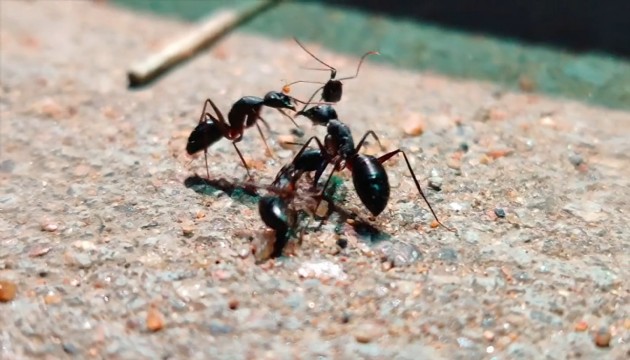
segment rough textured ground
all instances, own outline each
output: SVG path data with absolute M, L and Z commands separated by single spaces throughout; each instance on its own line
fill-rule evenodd
M 282 80 L 319 76 L 300 69 L 309 59 L 288 39 L 282 43 L 236 34 L 150 88 L 135 92 L 126 91 L 125 68 L 187 28 L 183 25 L 83 2 L 0 2 L 1 46 L 0 280 L 17 285 L 16 297 L 0 306 L 0 359 L 86 357 L 125 359 L 157 358 L 270 359 L 354 358 L 384 359 L 451 358 L 628 358 L 630 350 L 629 249 L 630 174 L 628 170 L 630 115 L 527 94 L 503 93 L 492 85 L 458 81 L 429 74 L 407 73 L 367 63 L 359 79 L 348 82 L 338 111 L 357 136 L 373 128 L 391 148 L 407 148 L 429 197 L 443 221 L 459 230 L 458 234 L 430 227 L 431 217 L 415 192 L 402 160 L 387 166 L 393 187 L 391 204 L 374 224 L 391 238 L 372 244 L 348 225 L 330 223 L 309 232 L 296 255 L 258 265 L 249 253 L 251 239 L 257 242 L 263 229 L 255 203 L 232 198 L 222 193 L 205 197 L 183 186 L 186 177 L 204 171 L 202 158 L 191 163 L 182 150 L 205 97 L 211 96 L 225 112 L 236 98 L 281 88 Z M 255 130 L 247 132 L 240 148 L 257 166 L 256 181 L 266 184 L 293 153 L 273 144 L 278 160 L 266 158 Z M 211 177 L 241 180 L 245 173 L 228 141 L 212 148 Z M 288 134 L 292 124 L 271 110 L 264 113 L 276 132 Z M 352 68 L 356 62 L 311 46 L 341 69 Z M 366 217 L 349 182 L 347 208 Z M 422 136 L 404 137 L 404 127 L 419 121 L 425 125 Z M 426 179 L 431 178 L 442 181 L 442 191 L 429 190 Z M 383 261 L 383 253 L 394 247 L 400 256 Z M 598 333 L 600 342 L 610 335 L 609 349 L 594 345 Z M 295 87 L 296 96 L 306 97 L 310 88 Z M 324 132 L 300 120 L 309 134 Z M 349 243 L 345 250 L 335 244 L 340 236 Z M 495 216 L 495 207 L 505 211 L 505 218 Z

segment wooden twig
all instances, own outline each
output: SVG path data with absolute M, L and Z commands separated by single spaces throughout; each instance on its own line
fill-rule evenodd
M 164 48 L 160 51 L 133 65 L 128 72 L 129 87 L 138 87 L 148 83 L 178 64 L 194 56 L 201 51 L 208 47 L 225 34 L 247 20 L 274 5 L 280 2 L 280 0 L 259 0 L 237 9 L 225 9 L 216 11 L 208 18 L 202 21 L 189 33 Z

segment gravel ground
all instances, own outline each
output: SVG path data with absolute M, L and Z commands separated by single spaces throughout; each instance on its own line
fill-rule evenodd
M 469 82 L 366 64 L 359 78 L 348 82 L 338 112 L 357 136 L 373 128 L 390 148 L 406 148 L 432 204 L 443 221 L 459 230 L 458 234 L 431 227 L 432 217 L 418 196 L 401 158 L 387 166 L 393 188 L 389 208 L 372 223 L 386 236 L 372 238 L 348 224 L 332 221 L 307 233 L 303 245 L 290 256 L 257 264 L 250 247 L 266 235 L 255 202 L 222 193 L 204 196 L 184 187 L 184 181 L 194 173 L 205 174 L 202 157 L 192 161 L 184 152 L 185 139 L 196 123 L 203 100 L 210 95 L 224 111 L 242 95 L 259 95 L 282 86 L 282 81 L 324 75 L 299 69 L 311 62 L 290 39 L 279 43 L 252 35 L 235 34 L 146 90 L 126 91 L 125 68 L 187 29 L 188 25 L 85 2 L 1 2 L 1 75 L 0 248 L 0 354 L 0 358 L 223 359 L 436 359 L 629 358 L 630 323 L 628 234 L 630 114 L 529 94 L 506 93 L 487 83 Z M 240 146 L 255 168 L 255 181 L 266 184 L 293 153 L 272 140 L 277 160 L 263 156 L 261 139 L 250 129 Z M 223 141 L 211 149 L 211 177 L 241 181 L 245 174 L 229 142 Z M 338 56 L 309 44 L 322 57 L 351 72 L 357 59 Z M 264 115 L 278 134 L 289 134 L 292 124 L 272 110 Z M 346 208 L 367 218 L 348 180 Z M 312 87 L 295 85 L 295 95 L 304 99 Z M 323 134 L 324 130 L 300 121 L 308 134 Z M 428 182 L 441 186 L 441 191 L 429 189 Z M 405 132 L 423 131 L 419 136 L 405 136 Z

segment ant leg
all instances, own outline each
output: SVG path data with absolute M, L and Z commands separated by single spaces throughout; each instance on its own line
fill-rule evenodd
M 211 99 L 207 98 L 204 103 L 203 111 L 202 111 L 199 122 L 203 122 L 206 116 L 210 118 L 218 127 L 222 134 L 224 134 L 225 138 L 229 131 L 229 126 L 226 122 L 221 112 Z M 208 104 L 212 107 L 215 113 L 216 117 L 206 111 Z
M 260 116 L 258 116 L 258 119 L 261 120 L 261 121 L 269 132 L 273 134 L 273 132 L 267 121 Z
M 377 51 L 369 51 L 362 56 L 357 67 L 355 75 L 338 79 L 336 79 L 340 81 L 343 80 L 355 79 L 354 78 L 358 77 L 359 72 L 363 62 L 366 57 L 370 55 L 379 55 L 381 54 Z
M 284 116 L 291 120 L 292 123 L 299 129 L 300 129 L 300 127 L 295 121 L 292 117 L 287 114 L 281 109 L 275 109 L 277 110 Z
M 273 152 L 269 146 L 263 133 L 261 128 L 258 123 L 259 122 L 256 122 L 256 126 L 261 137 L 262 138 L 266 148 L 268 154 L 273 158 L 275 158 Z
M 333 170 L 331 172 L 324 185 L 320 196 L 319 197 L 315 207 L 315 215 L 317 215 L 317 211 L 321 203 L 325 196 L 326 188 L 327 188 L 330 181 L 335 173 L 336 172 L 338 171 L 340 160 L 336 160 L 334 164 Z M 323 222 L 325 220 L 322 220 L 322 224 Z M 320 225 L 321 227 L 321 222 Z
M 319 88 L 318 88 L 304 104 L 304 107 L 298 112 L 303 112 L 305 111 L 307 106 L 310 104 L 313 99 L 317 94 L 318 93 L 325 87 L 323 86 Z
M 248 177 L 251 178 L 251 176 L 248 165 L 247 165 L 245 160 L 242 154 L 238 148 L 236 144 L 237 141 L 233 141 L 232 143 L 240 158 L 242 162 L 242 163 L 246 169 Z
M 210 178 L 209 173 L 209 169 L 207 157 L 207 153 L 208 153 L 207 149 L 208 148 L 204 149 L 204 155 L 206 168 L 207 172 L 207 177 L 209 181 Z
M 291 86 L 295 84 L 301 83 L 318 84 L 324 84 L 323 82 L 313 81 L 302 80 L 298 80 L 284 85 L 283 88 L 284 89 Z M 320 70 L 324 70 L 329 71 L 328 69 L 317 69 Z
M 372 135 L 379 145 L 382 151 L 383 150 L 384 152 L 385 149 L 375 132 L 372 130 L 370 130 L 366 132 L 360 140 L 358 144 L 355 149 L 356 152 L 358 153 L 360 149 L 365 141 L 367 137 L 367 136 Z
M 411 174 L 414 181 L 416 187 L 422 197 L 429 208 L 437 223 L 449 231 L 453 232 L 457 232 L 456 230 L 448 227 L 441 223 L 429 202 L 421 188 L 419 183 L 407 157 L 406 153 L 402 149 L 397 149 L 379 157 L 378 160 L 381 164 L 387 161 L 395 155 L 399 153 L 402 153 L 408 168 Z
M 308 147 L 309 144 L 313 141 L 315 141 L 320 149 L 320 150 L 323 154 L 327 153 L 324 151 L 326 151 L 324 146 L 321 142 L 316 136 L 313 136 L 307 140 L 302 146 L 302 147 L 292 160 L 292 164 L 295 164 L 297 161 Z

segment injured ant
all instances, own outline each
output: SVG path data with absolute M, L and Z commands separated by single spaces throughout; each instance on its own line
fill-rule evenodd
M 337 119 L 329 119 L 327 127 L 327 133 L 323 144 L 318 138 L 314 136 L 307 140 L 294 158 L 293 163 L 299 163 L 306 151 L 313 151 L 307 147 L 314 140 L 317 144 L 322 157 L 322 162 L 314 179 L 313 187 L 317 186 L 319 178 L 328 164 L 333 164 L 333 169 L 325 183 L 315 209 L 318 208 L 328 185 L 334 173 L 347 168 L 351 171 L 354 188 L 362 203 L 374 216 L 378 216 L 386 207 L 390 196 L 390 187 L 386 170 L 382 164 L 397 154 L 402 153 L 418 191 L 428 206 L 437 223 L 449 231 L 455 231 L 440 222 L 437 216 L 421 188 L 405 152 L 400 149 L 393 150 L 377 158 L 373 156 L 359 153 L 367 137 L 371 134 L 382 147 L 376 134 L 371 130 L 365 133 L 356 147 L 349 127 Z
M 206 99 L 198 124 L 189 136 L 186 148 L 187 153 L 191 155 L 203 150 L 208 177 L 209 175 L 207 156 L 207 148 L 222 138 L 230 139 L 247 171 L 248 176 L 251 176 L 245 160 L 236 143 L 241 141 L 245 129 L 256 125 L 260 135 L 264 142 L 268 152 L 272 153 L 257 120 L 261 120 L 269 130 L 269 126 L 260 114 L 263 106 L 274 108 L 292 121 L 295 126 L 300 128 L 291 117 L 281 109 L 295 110 L 294 102 L 303 102 L 280 92 L 270 91 L 262 98 L 251 96 L 245 96 L 234 103 L 228 114 L 228 123 L 224 119 L 223 115 L 211 99 Z M 213 108 L 216 117 L 207 111 L 208 104 Z
M 361 58 L 358 64 L 355 75 L 337 79 L 337 69 L 325 63 L 306 48 L 298 39 L 294 37 L 294 41 L 307 53 L 318 62 L 328 68 L 326 69 L 311 69 L 316 70 L 330 71 L 330 78 L 326 83 L 311 81 L 300 80 L 287 84 L 283 86 L 283 92 L 288 93 L 291 85 L 299 83 L 310 83 L 323 84 L 323 86 L 316 90 L 306 103 L 309 104 L 319 91 L 323 91 L 321 97 L 322 101 L 330 103 L 335 103 L 341 100 L 343 89 L 343 85 L 342 80 L 347 80 L 357 78 L 359 73 L 360 68 L 365 58 L 370 55 L 379 55 L 379 51 L 370 51 L 365 53 Z
M 298 212 L 293 205 L 295 199 L 297 182 L 305 172 L 315 171 L 318 170 L 323 160 L 320 150 L 315 149 L 309 149 L 303 153 L 300 158 L 288 165 L 286 165 L 279 171 L 271 185 L 267 189 L 276 194 L 261 197 L 259 201 L 259 213 L 264 223 L 270 228 L 275 231 L 275 239 L 272 251 L 270 256 L 273 258 L 281 256 L 282 252 L 293 232 L 298 222 Z

